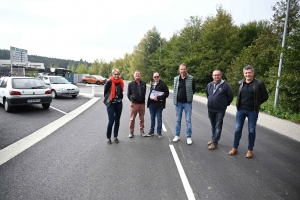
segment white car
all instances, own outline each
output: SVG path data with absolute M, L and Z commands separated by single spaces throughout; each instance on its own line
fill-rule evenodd
M 47 85 L 48 85 L 51 90 L 52 97 L 55 98 L 62 96 L 70 96 L 73 98 L 77 97 L 77 96 L 79 93 L 79 88 L 76 86 L 67 81 L 64 77 L 60 76 L 52 76 L 46 75 L 48 76 L 39 76 L 40 79 Z
M 32 104 L 42 104 L 43 109 L 48 109 L 52 101 L 51 90 L 39 79 L 32 77 L 0 77 L 0 103 L 4 105 L 5 112 L 10 112 L 13 106 L 27 105 Z

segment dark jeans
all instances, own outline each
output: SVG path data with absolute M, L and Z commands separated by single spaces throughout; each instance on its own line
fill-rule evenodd
M 118 135 L 119 128 L 120 124 L 120 119 L 122 111 L 123 105 L 123 103 L 121 102 L 117 103 L 112 103 L 111 106 L 107 107 L 108 119 L 109 121 L 107 127 L 107 138 L 110 139 L 112 134 L 112 129 L 114 123 L 114 137 L 117 137 Z
M 238 148 L 240 139 L 241 139 L 244 122 L 246 117 L 248 118 L 248 133 L 249 131 L 248 138 L 248 150 L 253 151 L 254 144 L 256 136 L 256 125 L 258 117 L 258 113 L 253 111 L 242 110 L 238 110 L 236 113 L 236 126 L 234 139 L 234 143 L 233 147 L 236 148 Z
M 157 133 L 160 133 L 161 135 L 162 129 L 162 113 L 163 109 L 162 108 L 156 109 L 154 107 L 154 103 L 151 102 L 149 105 L 150 116 L 151 118 L 150 132 L 154 133 L 155 125 L 156 115 L 157 117 Z
M 208 111 L 208 115 L 211 123 L 212 136 L 212 140 L 213 144 L 217 145 L 219 140 L 220 140 L 222 130 L 223 120 L 223 119 L 225 115 L 225 111 L 223 112 L 212 112 Z

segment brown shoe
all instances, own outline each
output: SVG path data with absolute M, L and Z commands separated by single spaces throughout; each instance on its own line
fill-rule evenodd
M 229 152 L 228 154 L 232 156 L 233 155 L 237 154 L 238 153 L 238 149 L 234 148 L 232 148 Z
M 214 142 L 210 141 L 206 144 L 209 146 Z
M 249 151 L 249 149 L 246 155 L 246 158 L 252 158 L 253 156 L 252 151 Z
M 208 148 L 209 150 L 213 150 L 217 148 L 217 145 L 216 145 L 212 143 L 211 144 Z

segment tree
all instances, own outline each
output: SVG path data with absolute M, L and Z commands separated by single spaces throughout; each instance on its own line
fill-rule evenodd
M 270 73 L 272 68 L 273 68 L 278 64 L 277 60 L 278 52 L 276 49 L 277 44 L 277 40 L 275 34 L 271 30 L 269 24 L 269 28 L 267 28 L 259 35 L 257 39 L 253 41 L 253 44 L 243 49 L 239 55 L 235 57 L 230 67 L 226 72 L 228 82 L 231 86 L 236 95 L 237 89 L 238 81 L 244 78 L 242 69 L 247 65 L 252 65 L 255 69 L 255 77 L 259 79 L 264 81 L 269 91 L 272 91 L 272 87 L 273 83 L 271 83 L 274 79 L 274 74 Z
M 199 54 L 192 55 L 191 65 L 196 80 L 197 90 L 204 91 L 206 87 L 207 83 L 211 81 L 211 75 L 213 70 L 218 69 L 223 72 L 223 78 L 226 79 L 226 72 L 235 56 L 239 54 L 241 49 L 241 40 L 238 34 L 238 27 L 233 24 L 232 16 L 220 7 L 217 9 L 217 13 L 216 17 L 207 17 L 202 27 L 201 32 L 201 40 L 197 41 L 197 45 L 200 50 Z
M 123 73 L 121 73 L 125 70 L 123 70 L 124 64 L 124 59 L 120 58 L 121 59 L 114 60 L 113 68 L 115 68 L 119 69 L 121 74 L 122 78 L 124 78 L 123 75 Z
M 242 47 L 247 47 L 253 44 L 254 40 L 258 38 L 258 37 L 266 28 L 266 27 L 270 26 L 268 21 L 252 21 L 245 24 L 241 24 L 239 28 L 239 36 L 241 39 L 242 44 L 241 42 Z
M 87 66 L 83 64 L 80 64 L 77 66 L 76 73 L 81 74 L 88 74 Z
M 100 64 L 97 58 L 92 64 L 90 68 L 88 69 L 88 73 L 91 74 L 96 75 L 100 75 L 99 70 L 100 72 Z
M 123 79 L 128 80 L 130 80 L 128 79 L 132 77 L 130 75 L 129 72 L 131 68 L 130 62 L 131 58 L 131 54 L 127 54 L 127 52 L 124 57 L 123 68 L 122 75 Z

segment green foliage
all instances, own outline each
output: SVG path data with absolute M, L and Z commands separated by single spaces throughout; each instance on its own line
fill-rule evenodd
M 100 68 L 101 66 L 99 61 L 97 60 L 96 60 L 92 63 L 91 67 L 88 68 L 88 73 L 92 75 L 100 75 Z
M 123 78 L 123 79 L 128 80 L 129 80 L 130 76 L 129 71 L 131 67 L 130 65 L 131 55 L 127 54 L 125 54 L 125 56 L 123 60 L 123 65 L 121 74 Z
M 275 116 L 279 118 L 288 120 L 299 124 L 300 122 L 300 112 L 296 112 L 292 110 L 287 110 L 284 106 L 280 105 L 276 108 L 274 106 L 274 95 L 271 95 L 268 101 L 261 105 L 261 111 L 262 111 L 273 116 Z
M 78 66 L 76 70 L 76 73 L 81 74 L 88 74 L 87 66 L 83 64 L 82 64 L 78 65 Z
M 201 32 L 201 40 L 197 41 L 200 50 L 198 55 L 193 52 L 192 57 L 187 64 L 191 65 L 194 70 L 194 74 L 197 85 L 197 90 L 204 91 L 208 82 L 212 81 L 211 75 L 213 70 L 218 69 L 223 72 L 223 78 L 226 79 L 226 71 L 230 65 L 231 61 L 237 56 L 241 48 L 241 40 L 238 34 L 238 27 L 233 24 L 232 16 L 220 7 L 217 9 L 217 13 L 216 17 L 208 17 L 205 21 L 202 27 Z

